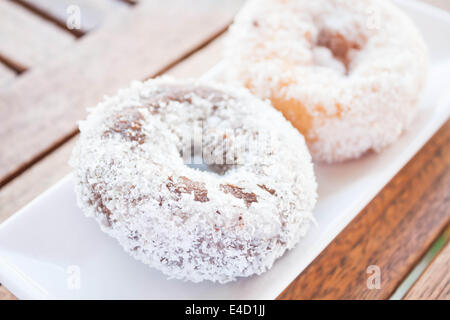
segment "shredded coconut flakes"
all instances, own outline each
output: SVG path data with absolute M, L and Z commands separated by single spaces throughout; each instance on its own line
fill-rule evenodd
M 137 259 L 163 272 L 171 278 L 195 281 L 210 280 L 222 283 L 264 272 L 288 249 L 293 248 L 306 233 L 312 220 L 312 211 L 316 201 L 316 183 L 311 159 L 303 137 L 271 105 L 252 96 L 246 89 L 225 85 L 206 83 L 199 81 L 179 81 L 166 77 L 143 82 L 134 82 L 129 89 L 121 90 L 115 97 L 108 97 L 90 112 L 86 120 L 79 123 L 80 137 L 74 149 L 71 164 L 74 169 L 78 202 L 85 214 L 98 220 L 103 231 L 118 240 L 125 250 Z M 245 151 L 237 154 L 237 164 L 227 166 L 221 174 L 196 170 L 185 165 L 180 153 L 185 146 L 183 140 L 201 125 L 205 133 L 203 143 L 213 156 L 224 156 L 211 137 L 215 133 L 230 129 L 240 133 L 225 141 Z M 246 148 L 243 141 L 265 134 L 270 137 L 255 150 Z
M 358 157 L 369 150 L 379 151 L 396 140 L 408 126 L 415 115 L 419 98 L 426 81 L 428 65 L 427 49 L 421 35 L 407 15 L 386 0 L 249 0 L 236 17 L 226 42 L 225 55 L 227 79 L 239 81 L 260 97 L 271 99 L 275 107 L 304 134 L 314 160 L 328 162 L 336 162 Z

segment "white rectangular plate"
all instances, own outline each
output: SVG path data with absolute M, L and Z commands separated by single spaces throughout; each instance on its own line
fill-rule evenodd
M 306 238 L 294 249 L 277 261 L 272 269 L 264 274 L 224 285 L 207 282 L 196 284 L 174 280 L 167 280 L 163 274 L 136 261 L 125 253 L 115 240 L 102 233 L 94 220 L 85 218 L 76 204 L 72 181 L 70 175 L 22 209 L 0 226 L 0 281 L 19 298 L 128 299 L 274 299 L 312 261 L 429 139 L 449 117 L 450 103 L 449 81 L 450 77 L 450 43 L 447 38 L 450 31 L 450 14 L 411 0 L 397 1 L 414 20 L 422 32 L 429 46 L 432 62 L 427 89 L 422 100 L 419 114 L 412 126 L 394 145 L 381 153 L 368 155 L 359 160 L 332 166 L 316 166 L 319 188 L 319 199 L 315 212 L 319 227 L 313 227 Z

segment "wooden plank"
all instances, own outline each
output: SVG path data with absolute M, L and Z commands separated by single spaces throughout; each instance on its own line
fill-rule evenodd
M 167 73 L 179 78 L 188 78 L 200 76 L 204 73 L 208 71 L 217 64 L 221 60 L 222 56 L 223 41 L 227 33 L 219 36 L 219 37 L 203 48 L 197 51 L 191 56 L 187 59 L 180 63 L 172 67 Z
M 50 58 L 68 47 L 73 43 L 74 37 L 73 35 L 56 27 L 47 21 L 23 8 L 9 1 L 0 1 L 0 54 L 11 59 L 19 64 L 19 68 L 25 69 L 38 64 Z
M 448 121 L 426 145 L 389 183 L 377 196 L 336 238 L 313 262 L 279 297 L 279 299 L 384 299 L 389 298 L 396 288 L 428 249 L 450 221 L 450 200 L 448 196 L 450 191 L 450 121 Z M 367 268 L 373 265 L 378 266 L 381 273 L 381 288 L 370 290 L 367 285 L 368 276 Z
M 127 11 L 131 6 L 124 1 L 116 0 L 56 0 L 14 0 L 33 10 L 44 13 L 47 16 L 53 19 L 63 26 L 67 26 L 67 22 L 72 14 L 79 10 L 80 14 L 80 30 L 82 34 L 96 28 L 100 25 L 105 22 L 108 17 Z
M 22 184 L 19 183 L 13 187 L 16 188 L 19 186 L 25 190 L 31 186 L 38 185 L 36 178 L 43 177 L 47 176 L 50 173 L 55 170 L 55 166 L 51 165 L 50 157 L 55 153 L 53 153 L 31 168 L 36 169 L 35 176 L 30 175 L 26 179 L 27 174 L 30 170 L 25 171 L 23 174 L 18 177 L 13 181 L 22 181 Z M 407 168 L 409 168 L 407 173 L 412 174 L 417 173 L 422 171 L 425 166 L 424 162 L 425 163 L 430 161 L 430 159 L 424 160 L 422 156 L 423 152 L 430 152 L 431 156 L 435 153 L 439 154 L 442 153 L 442 150 L 439 151 L 439 147 L 436 145 L 442 145 L 446 143 L 448 146 L 448 139 L 436 138 L 442 135 L 443 128 L 441 130 L 433 139 L 433 147 L 430 147 L 431 140 L 426 146 L 408 165 L 402 172 Z M 399 180 L 399 174 L 389 185 L 394 188 L 404 188 L 405 184 L 410 182 L 410 178 L 403 178 L 401 183 Z M 430 210 L 434 210 L 434 207 L 442 207 L 442 205 L 431 206 L 429 194 L 422 197 L 421 201 L 425 202 L 424 207 L 421 207 L 421 210 L 429 211 Z M 389 199 L 384 201 L 390 202 L 388 201 L 394 199 L 396 195 L 400 195 L 403 191 L 395 191 L 395 189 L 389 193 Z M 378 205 L 374 208 L 375 210 L 377 206 L 381 210 L 391 211 L 391 215 L 394 211 L 395 213 L 395 209 L 389 209 L 389 204 L 388 206 Z M 0 189 L 0 200 L 1 198 L 1 194 L 6 188 L 11 187 L 12 191 L 12 182 Z M 71 146 L 67 145 L 63 145 L 66 147 L 66 158 L 70 154 Z M 438 162 L 449 158 L 446 152 L 447 158 L 439 156 Z M 7 291 L 2 287 L 0 285 L 0 299 L 2 299 L 2 290 Z M 433 201 L 437 202 L 442 201 L 441 197 L 436 197 Z M 437 192 L 442 189 L 442 184 L 437 186 Z M 21 206 L 26 203 L 31 199 L 25 200 L 27 199 L 23 198 L 23 202 Z M 24 193 L 17 192 L 16 197 L 20 197 Z M 385 190 L 383 190 L 377 198 L 383 196 Z M 391 204 L 395 207 L 397 204 L 394 200 Z M 47 188 L 48 187 L 44 187 L 41 191 L 37 192 L 36 195 Z M 420 207 L 417 203 L 413 205 L 415 208 Z M 182 65 L 178 68 L 173 69 L 183 70 Z M 438 168 L 442 168 L 442 165 L 437 164 Z M 65 156 L 60 156 L 60 162 Z M 176 75 L 183 76 L 183 72 Z M 302 298 L 298 295 L 293 298 Z M 48 160 L 49 165 L 44 165 Z M 0 201 L 0 208 L 2 208 L 2 204 Z M 0 215 L 0 222 L 2 221 L 1 214 Z M 414 214 L 412 218 L 417 218 Z M 418 161 L 417 159 L 420 154 L 420 158 Z M 394 180 L 396 183 L 392 186 Z M 208 51 L 208 47 L 204 49 Z M 65 174 L 61 173 L 61 177 Z M 448 194 L 448 190 L 447 188 L 446 194 Z M 17 180 L 22 178 L 24 180 Z M 345 253 L 344 249 L 341 251 Z M 190 75 L 187 72 L 186 75 Z M 41 169 L 45 167 L 45 170 Z M 36 173 L 40 171 L 40 174 Z M 13 199 L 10 196 L 9 199 Z M 20 204 L 20 201 L 16 202 Z M 55 151 L 56 153 L 59 149 Z M 194 74 L 191 76 L 195 76 Z M 446 126 L 448 127 L 448 123 Z M 66 161 L 62 161 L 64 163 Z M 375 202 L 376 198 L 373 202 Z M 448 202 L 446 205 L 448 206 Z M 370 207 L 371 205 L 367 206 Z
M 46 190 L 71 171 L 68 162 L 74 144 L 77 137 L 73 137 L 68 141 L 51 153 L 0 189 L 0 224 L 22 207 Z M 195 53 L 172 68 L 165 73 L 174 76 L 182 78 L 200 76 L 220 60 L 220 53 L 217 52 L 217 48 L 221 46 L 221 39 L 219 38 L 204 48 Z M 202 61 L 206 63 L 198 63 Z
M 450 300 L 450 241 L 446 245 L 433 260 L 424 272 L 406 294 L 404 298 L 406 300 Z
M 23 75 L 7 90 L 0 90 L 0 117 L 4 124 L 0 129 L 0 144 L 2 151 L 0 162 L 0 186 L 46 152 L 76 132 L 75 125 L 76 120 L 84 118 L 86 108 L 95 105 L 106 94 L 111 94 L 121 87 L 126 86 L 132 80 L 158 74 L 224 30 L 230 22 L 239 5 L 208 8 L 207 1 L 196 1 L 196 6 L 181 0 L 174 0 L 169 3 L 162 1 L 144 2 L 136 5 L 132 12 L 122 16 L 121 21 L 113 21 L 97 31 L 82 38 L 78 45 L 64 55 L 56 58 L 42 68 L 37 68 Z
M 71 169 L 68 162 L 72 149 L 77 137 L 73 137 L 67 142 L 13 180 L 2 188 L 0 188 L 0 224 L 18 210 L 69 173 Z M 192 77 L 196 77 L 200 76 L 220 60 L 220 55 L 218 49 L 221 45 L 221 39 L 218 39 L 192 55 L 188 59 L 184 60 L 165 73 L 182 78 Z M 0 300 L 10 300 L 15 298 L 8 290 L 0 285 Z M 198 63 L 201 61 L 205 63 Z
M 321 255 L 300 277 L 296 279 L 280 298 L 289 299 L 312 298 L 368 298 L 367 289 L 359 288 L 359 292 L 352 293 L 353 288 L 341 289 L 346 294 L 334 295 L 341 285 L 345 287 L 350 282 L 354 282 L 358 285 L 365 286 L 367 261 L 371 264 L 378 264 L 382 271 L 382 285 L 383 291 L 387 281 L 394 281 L 398 276 L 391 275 L 389 280 L 385 279 L 385 264 L 380 266 L 380 253 L 388 266 L 391 262 L 393 270 L 403 263 L 407 263 L 401 274 L 406 273 L 429 244 L 431 240 L 421 244 L 429 229 L 429 219 L 434 220 L 434 225 L 439 225 L 439 219 L 427 216 L 448 208 L 448 200 L 444 198 L 448 194 L 449 124 L 448 122 L 419 153 L 366 208 Z M 71 171 L 67 164 L 75 138 L 68 142 L 9 183 L 0 189 L 0 223 L 21 207 L 55 183 Z M 434 187 L 429 190 L 426 195 L 417 198 L 406 218 L 402 218 L 403 222 L 392 225 L 394 216 L 404 216 L 403 206 L 409 201 L 414 200 L 415 194 L 405 197 L 400 194 L 412 192 L 403 190 L 411 181 L 410 175 L 418 175 L 419 179 L 425 175 L 429 175 L 431 180 L 435 180 L 439 174 L 429 168 L 433 166 L 440 168 L 447 166 L 447 176 L 442 183 L 434 183 Z M 175 75 L 180 77 L 201 75 L 205 70 L 198 69 L 195 54 L 192 58 L 193 64 L 189 67 L 190 59 L 183 62 L 184 66 L 174 69 Z M 410 235 L 411 225 L 415 226 L 416 230 L 424 230 Z M 354 270 L 342 275 L 338 275 L 347 268 Z M 401 241 L 390 250 L 389 249 L 395 240 Z M 375 218 L 371 219 L 360 217 L 373 214 Z M 414 189 L 419 184 L 416 180 L 410 189 Z M 385 235 L 389 235 L 387 241 L 382 243 Z M 396 228 L 398 233 L 397 239 L 393 235 Z M 368 239 L 362 238 L 364 233 L 368 233 Z M 382 229 L 389 230 L 383 235 Z M 340 267 L 340 261 L 346 263 Z M 330 267 L 336 270 L 330 273 Z M 322 293 L 319 286 L 324 286 Z M 407 258 L 410 253 L 413 259 Z M 424 160 L 424 154 L 429 156 Z M 370 231 L 373 226 L 375 232 Z M 388 293 L 382 297 L 389 297 Z M 343 277 L 346 281 L 340 282 Z M 426 183 L 425 189 L 430 184 Z M 431 238 L 436 237 L 432 233 Z M 357 296 L 362 292 L 363 296 Z
M 0 88 L 10 83 L 15 78 L 16 74 L 15 72 L 1 63 L 0 64 Z
M 18 177 L 0 189 L 0 223 L 36 197 L 54 184 L 71 171 L 68 161 L 76 139 L 72 138 L 66 143 Z

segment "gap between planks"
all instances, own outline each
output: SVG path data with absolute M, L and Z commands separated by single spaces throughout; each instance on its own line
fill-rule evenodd
M 0 189 L 0 224 L 17 211 L 40 194 L 49 188 L 71 171 L 68 161 L 77 138 L 75 135 L 58 148 L 47 155 L 40 161 Z M 181 78 L 198 77 L 207 71 L 219 61 L 223 38 L 223 36 L 221 36 L 205 47 L 191 55 L 190 57 L 174 66 L 164 74 L 167 74 Z M 17 299 L 7 289 L 0 284 L 0 300 L 6 300 Z
M 54 24 L 59 28 L 71 33 L 75 36 L 79 38 L 104 23 L 106 19 L 111 19 L 111 17 L 124 12 L 132 8 L 130 1 L 124 0 L 57 0 L 11 0 Z M 80 13 L 80 22 L 81 24 L 79 29 L 69 29 L 67 25 L 68 18 L 72 15 Z
M 0 51 L 1 61 L 6 65 L 18 73 L 22 73 L 30 67 L 41 63 L 60 53 L 73 43 L 74 37 L 58 28 L 56 28 L 51 24 L 11 1 L 0 1 L 0 12 L 1 16 L 0 23 L 0 37 L 2 40 L 0 43 Z
M 57 18 L 50 12 L 37 5 L 33 1 L 19 0 L 9 0 L 17 5 L 22 7 L 37 16 L 47 21 L 52 24 L 57 28 L 63 30 L 68 33 L 72 34 L 76 38 L 82 37 L 85 33 L 84 31 L 77 29 L 72 29 L 67 28 L 66 24 L 66 20 L 61 20 Z M 38 3 L 40 1 L 35 1 Z M 57 3 L 59 2 L 54 2 Z
M 77 136 L 75 135 L 62 142 L 59 147 L 42 156 L 40 160 L 19 175 L 14 179 L 0 188 L 0 224 L 22 207 L 65 176 L 71 171 L 68 161 Z M 217 63 L 220 59 L 220 50 L 222 46 L 223 36 L 221 36 L 205 47 L 179 63 L 166 72 L 166 74 L 181 78 L 198 77 L 207 71 Z
M 361 212 L 305 270 L 279 295 L 278 299 L 388 299 L 430 247 L 450 221 L 449 202 L 448 196 L 450 183 L 450 121 L 448 121 L 433 137 Z M 367 286 L 367 268 L 371 265 L 377 265 L 381 272 L 381 289 L 371 290 Z
M 76 132 L 75 121 L 84 118 L 86 107 L 95 105 L 104 94 L 112 94 L 121 87 L 128 85 L 130 81 L 156 75 L 188 56 L 222 33 L 227 28 L 239 6 L 227 6 L 227 9 L 216 7 L 213 12 L 204 7 L 200 8 L 186 7 L 185 1 L 177 0 L 178 6 L 167 8 L 168 4 L 161 1 L 137 5 L 132 14 L 124 15 L 119 23 L 117 21 L 94 32 L 83 38 L 73 50 L 40 68 L 29 71 L 6 90 L 0 90 L 0 101 L 5 107 L 0 109 L 0 116 L 5 125 L 0 128 L 0 145 L 4 151 L 0 163 L 0 185 L 4 185 L 40 158 Z M 166 31 L 161 35 L 161 28 Z M 10 141 L 14 142 L 11 147 Z
M 219 62 L 221 55 L 221 51 L 224 34 L 221 34 L 216 38 L 209 41 L 203 45 L 196 51 L 187 55 L 185 58 L 180 61 L 175 62 L 157 75 L 166 74 L 182 78 L 195 77 L 201 76 L 205 72 L 212 68 L 215 64 Z M 3 205 L 4 210 L 0 210 L 0 223 L 5 219 L 7 215 L 11 214 L 15 211 L 8 210 L 8 202 L 6 201 L 2 205 L 2 187 L 8 186 L 9 181 L 15 182 L 15 179 L 28 169 L 33 167 L 34 164 L 39 163 L 52 153 L 62 148 L 66 148 L 66 145 L 72 145 L 70 148 L 73 148 L 73 143 L 74 137 L 78 135 L 78 131 L 76 128 L 71 135 L 55 143 L 53 147 L 39 155 L 30 163 L 19 169 L 17 173 L 11 176 L 10 179 L 6 180 L 3 185 L 0 182 L 0 209 Z M 45 184 L 47 188 L 39 188 L 42 192 L 52 185 Z M 34 194 L 34 197 L 29 198 L 28 202 L 39 194 Z M 151 78 L 153 76 L 147 76 L 145 79 Z M 17 210 L 21 207 L 13 206 Z M 57 183 L 55 179 L 53 183 Z M 61 174 L 59 178 L 63 177 Z M 4 211 L 8 212 L 6 215 Z
M 449 139 L 450 135 L 450 122 L 445 125 L 389 184 L 343 232 L 333 242 L 337 242 L 333 247 L 342 247 L 337 251 L 337 257 L 330 256 L 329 247 L 320 255 L 323 259 L 317 259 L 300 275 L 307 284 L 311 283 L 311 287 L 301 288 L 302 292 L 289 292 L 279 297 L 292 299 L 309 298 L 383 298 L 378 296 L 368 296 L 359 292 L 352 295 L 353 289 L 360 292 L 361 288 L 347 288 L 349 279 L 355 280 L 361 285 L 365 284 L 366 278 L 364 261 L 374 253 L 387 251 L 386 244 L 382 240 L 382 236 L 375 233 L 367 232 L 366 225 L 379 230 L 398 228 L 399 233 L 394 233 L 394 239 L 389 243 L 400 243 L 396 247 L 392 248 L 389 257 L 382 265 L 383 288 L 386 282 L 384 271 L 386 264 L 394 269 L 399 265 L 408 264 L 404 271 L 408 270 L 409 265 L 414 265 L 416 260 L 426 251 L 433 238 L 433 234 L 440 234 L 439 222 L 448 223 L 448 218 L 435 212 L 445 210 L 448 206 L 444 198 L 448 190 L 446 183 L 450 177 L 448 170 L 449 162 L 444 160 L 450 155 Z M 67 163 L 75 141 L 74 137 L 66 144 L 51 154 L 0 190 L 0 208 L 6 208 L 9 215 L 71 171 Z M 409 200 L 401 196 L 403 188 L 411 184 L 409 188 L 414 189 L 425 173 L 433 177 L 433 184 L 436 188 L 429 188 L 429 183 L 419 188 L 421 193 L 426 192 L 417 199 L 425 204 L 425 209 L 415 203 L 410 211 L 400 210 L 394 199 L 398 197 L 400 202 L 405 203 Z M 201 55 L 196 55 L 172 70 L 176 76 L 195 76 L 190 70 L 205 72 L 196 68 L 196 60 L 205 60 Z M 402 225 L 393 223 L 392 219 L 385 217 L 379 220 L 374 211 L 401 215 L 403 220 L 415 220 L 415 224 Z M 362 265 L 362 278 L 354 270 L 343 277 L 347 280 L 342 283 L 336 275 L 340 273 L 340 268 L 354 269 L 354 264 L 358 267 Z M 435 219 L 434 229 L 426 228 L 426 216 L 434 214 L 441 219 Z M 397 272 L 386 281 L 396 283 L 401 282 L 406 273 Z M 423 240 L 423 235 L 430 232 L 429 240 L 417 247 L 417 253 L 409 250 Z M 368 233 L 368 241 L 355 239 L 354 230 L 360 230 L 360 235 Z M 334 261 L 346 262 L 346 255 L 352 264 L 341 266 Z M 333 296 L 333 290 L 347 292 L 344 296 Z M 307 271 L 312 268 L 326 272 L 315 274 Z M 419 235 L 415 231 L 424 227 L 423 234 L 417 239 L 413 239 Z M 439 178 L 440 171 L 447 172 L 446 179 Z M 299 286 L 299 277 L 288 288 Z M 323 291 L 323 296 L 319 294 L 313 295 L 316 288 Z M 380 221 L 376 224 L 373 219 L 366 219 L 369 214 Z M 326 271 L 331 265 L 336 270 L 330 274 Z M 411 183 L 410 175 L 420 177 Z M 0 223 L 7 217 L 0 214 Z M 430 172 L 433 167 L 444 169 Z M 387 207 L 380 205 L 379 201 L 387 203 Z M 416 211 L 421 211 L 423 215 L 417 216 Z M 410 240 L 414 243 L 410 246 L 406 245 Z M 353 255 L 359 245 L 358 254 Z M 412 260 L 407 258 L 410 255 L 414 256 Z M 376 290 L 369 292 L 383 293 Z M 399 254 L 403 257 L 394 257 Z M 211 59 L 212 65 L 215 59 Z M 438 160 L 434 160 L 437 154 Z M 367 220 L 363 224 L 362 219 Z
M 68 142 L 64 144 L 61 148 L 56 150 L 45 158 L 45 160 L 40 162 L 34 166 L 37 168 L 31 168 L 31 170 L 36 170 L 34 175 L 30 173 L 29 177 L 34 176 L 30 179 L 26 179 L 26 175 L 28 175 L 28 171 L 22 176 L 16 179 L 19 186 L 21 180 L 23 184 L 27 181 L 31 182 L 31 184 L 35 184 L 36 180 L 33 179 L 36 177 L 42 177 L 41 173 L 44 171 L 51 172 L 53 166 L 49 165 L 46 170 L 42 170 L 42 164 L 50 163 L 50 158 L 60 158 L 60 160 L 64 159 L 63 164 L 66 165 L 66 161 L 68 158 L 74 142 L 74 138 L 71 138 Z M 61 177 L 71 170 L 67 167 L 64 174 L 63 171 L 59 171 L 60 175 L 55 176 L 56 180 L 55 180 L 48 185 L 49 186 L 55 182 Z M 5 297 L 5 292 L 8 294 L 0 284 L 0 299 Z M 16 210 L 31 199 L 29 194 L 29 200 L 24 200 L 22 204 L 16 204 Z M 3 193 L 3 191 L 10 187 L 9 183 L 4 188 L 0 190 L 0 193 Z M 40 192 L 48 188 L 47 187 L 43 187 L 41 191 L 37 192 L 33 197 L 40 193 Z M 174 68 L 175 69 L 179 66 L 183 70 L 183 63 Z M 5 218 L 0 215 L 0 222 Z M 7 295 L 5 298 L 13 297 Z M 51 163 L 55 164 L 54 162 Z
M 411 287 L 403 298 L 405 300 L 415 300 L 419 299 L 424 300 L 450 300 L 450 241 L 448 241 L 448 236 L 450 236 L 450 226 L 447 230 L 447 242 L 443 247 L 436 255 L 417 280 Z
M 421 275 L 440 251 L 450 239 L 450 224 L 445 230 L 442 235 L 439 236 L 429 249 L 418 262 L 395 290 L 391 297 L 389 297 L 389 300 L 397 300 L 404 299 L 406 294 Z
M 56 1 L 52 0 L 9 0 L 11 1 L 53 24 L 58 28 L 67 32 L 78 38 L 82 37 L 89 31 L 100 25 L 107 16 L 124 9 L 127 5 L 125 5 L 126 1 L 116 0 L 103 0 L 99 1 L 85 0 L 60 0 Z M 69 28 L 67 25 L 68 17 L 75 12 L 68 10 L 73 6 L 79 9 L 81 26 L 78 28 Z
M 0 68 L 0 86 L 11 82 L 3 80 L 10 72 L 3 70 L 7 68 L 19 75 L 27 70 L 50 60 L 58 54 L 63 56 L 65 50 L 70 50 L 76 39 L 92 29 L 109 20 L 117 18 L 119 14 L 128 13 L 131 6 L 117 0 L 103 0 L 99 1 L 81 0 L 63 0 L 59 1 L 49 0 L 12 0 L 0 2 L 0 13 L 2 18 L 0 22 L 0 62 L 4 67 Z M 69 7 L 76 5 L 80 10 L 82 26 L 88 26 L 82 30 L 69 30 L 65 23 L 70 15 Z
M 223 35 L 219 34 L 217 37 L 205 43 L 196 51 L 191 53 L 187 53 L 186 57 L 180 58 L 180 61 L 177 60 L 157 74 L 147 76 L 143 79 L 147 79 L 164 74 L 168 74 L 179 77 L 194 77 L 196 73 L 199 76 L 214 66 L 220 60 L 220 49 Z M 0 181 L 0 190 L 6 184 L 11 181 L 32 166 L 45 158 L 49 154 L 56 150 L 68 142 L 72 140 L 72 138 L 78 134 L 78 130 L 76 127 L 67 137 L 63 137 L 60 141 L 56 141 L 52 147 L 35 156 L 32 162 L 26 163 L 17 169 L 17 172 L 11 174 L 11 176 L 3 182 Z M 198 71 L 193 71 L 192 66 L 195 61 Z M 187 63 L 183 63 L 185 59 L 189 59 L 192 55 L 192 59 Z M 2 221 L 0 211 L 0 222 Z M 214 60 L 210 58 L 214 56 Z M 196 72 L 201 70 L 201 73 Z

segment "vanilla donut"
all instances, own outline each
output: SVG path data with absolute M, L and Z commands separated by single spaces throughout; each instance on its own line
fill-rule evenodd
M 174 278 L 194 281 L 211 280 L 223 283 L 234 279 L 264 272 L 288 249 L 293 248 L 309 228 L 316 199 L 316 185 L 311 158 L 302 135 L 269 104 L 256 98 L 243 88 L 193 81 L 181 81 L 170 78 L 159 78 L 142 83 L 136 82 L 129 88 L 106 100 L 90 111 L 86 121 L 79 122 L 80 136 L 74 149 L 72 159 L 78 203 L 87 216 L 96 218 L 105 232 L 117 239 L 124 249 L 134 257 Z M 208 164 L 211 171 L 199 170 L 188 165 L 200 148 L 204 162 Z
M 314 160 L 325 162 L 336 162 L 358 157 L 370 150 L 379 151 L 396 140 L 415 115 L 420 94 L 426 81 L 428 64 L 427 50 L 421 36 L 409 18 L 389 1 L 379 0 L 249 0 L 237 16 L 230 30 L 226 44 L 225 55 L 227 79 L 240 81 L 259 97 L 271 99 L 273 104 L 298 130 L 304 134 Z

